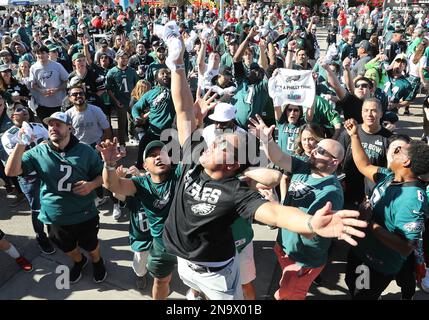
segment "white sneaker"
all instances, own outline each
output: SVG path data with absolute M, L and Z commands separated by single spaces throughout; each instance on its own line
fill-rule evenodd
M 115 203 L 113 206 L 113 218 L 117 221 L 119 220 L 122 215 L 121 207 L 120 207 L 119 203 Z
M 429 293 L 429 268 L 426 269 L 426 274 L 424 278 L 422 279 L 421 283 L 421 287 L 424 292 Z
M 4 180 L 0 178 L 0 187 L 4 187 L 6 183 L 5 182 Z
M 200 294 L 196 296 L 195 297 L 194 293 L 192 289 L 189 289 L 186 294 L 186 299 L 189 300 L 203 300 L 203 298 Z
M 108 197 L 101 197 L 103 198 L 96 197 L 95 202 L 95 204 L 97 208 L 104 204 L 108 199 Z

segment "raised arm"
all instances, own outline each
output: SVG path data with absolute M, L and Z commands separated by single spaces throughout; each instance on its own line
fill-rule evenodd
M 262 118 L 258 115 L 256 115 L 256 119 L 251 118 L 249 119 L 252 125 L 249 124 L 249 131 L 257 137 L 259 138 L 264 148 L 264 151 L 269 159 L 276 165 L 282 168 L 288 172 L 292 171 L 291 170 L 292 159 L 290 155 L 283 153 L 280 148 L 274 140 L 272 136 L 275 126 L 267 127 Z
M 266 52 L 267 45 L 265 40 L 261 39 L 259 43 L 260 53 L 258 61 L 258 64 L 262 67 L 265 72 L 267 72 L 269 66 L 268 64 L 268 60 Z
M 236 63 L 236 62 L 240 62 L 243 56 L 245 49 L 248 47 L 249 43 L 253 37 L 257 35 L 257 28 L 256 26 L 252 28 L 248 35 L 245 39 L 240 45 L 235 54 L 233 58 L 233 62 Z
M 112 192 L 120 194 L 125 196 L 129 196 L 134 195 L 137 191 L 133 181 L 119 177 L 116 171 L 117 162 L 122 156 L 118 149 L 118 144 L 116 138 L 112 139 L 114 141 L 106 140 L 95 146 L 100 153 L 104 162 L 104 166 L 102 175 L 104 187 Z
M 351 138 L 351 144 L 353 159 L 359 171 L 366 177 L 370 180 L 374 182 L 374 177 L 377 172 L 379 167 L 372 165 L 361 144 L 361 141 L 358 134 L 358 128 L 357 123 L 354 119 L 350 119 L 345 122 L 344 126 Z
M 351 66 L 351 59 L 348 57 L 346 57 L 343 62 L 343 70 L 345 83 L 347 88 L 348 88 L 349 92 L 354 92 L 354 86 L 353 79 L 350 68 Z
M 204 75 L 205 71 L 205 62 L 207 43 L 208 39 L 201 39 L 201 44 L 200 49 L 198 53 L 197 60 L 198 70 L 199 74 Z
M 259 167 L 248 168 L 244 173 L 244 176 L 253 180 L 265 186 L 272 188 L 276 187 L 279 184 L 282 177 L 282 174 L 277 170 Z
M 347 91 L 341 85 L 338 78 L 337 77 L 325 62 L 321 62 L 321 67 L 322 67 L 326 70 L 329 84 L 334 90 L 340 101 L 344 99 L 347 95 Z
M 197 127 L 197 123 L 194 111 L 192 94 L 186 77 L 184 66 L 184 56 L 185 46 L 182 38 L 180 38 L 182 51 L 181 51 L 178 59 L 171 62 L 176 65 L 175 70 L 171 70 L 171 92 L 174 106 L 175 106 L 177 121 L 178 136 L 180 145 L 183 146 L 186 141 Z M 175 41 L 178 39 L 172 39 L 170 41 Z
M 297 48 L 297 42 L 294 40 L 290 41 L 289 41 L 287 46 L 288 46 L 287 54 L 285 60 L 285 68 L 288 69 L 292 69 L 293 65 L 293 58 Z

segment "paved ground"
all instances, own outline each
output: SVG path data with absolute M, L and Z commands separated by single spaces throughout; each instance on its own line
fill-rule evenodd
M 114 221 L 111 214 L 112 203 L 106 203 L 102 208 L 100 216 L 100 234 L 102 254 L 106 261 L 108 277 L 103 284 L 95 284 L 92 280 L 92 271 L 90 266 L 85 269 L 84 275 L 80 282 L 68 289 L 58 290 L 55 285 L 57 278 L 60 274 L 56 273 L 56 269 L 61 265 L 69 265 L 71 261 L 62 253 L 58 252 L 50 256 L 41 254 L 34 239 L 34 233 L 31 226 L 31 218 L 28 206 L 24 204 L 16 208 L 10 208 L 9 205 L 13 199 L 7 197 L 4 189 L 0 187 L 0 227 L 8 234 L 7 238 L 14 243 L 23 254 L 33 263 L 35 269 L 32 273 L 27 274 L 19 270 L 14 261 L 0 251 L 0 300 L 9 299 L 69 299 L 78 300 L 82 299 L 105 300 L 112 299 L 127 300 L 150 299 L 150 289 L 143 291 L 136 290 L 135 280 L 131 265 L 133 255 L 128 244 L 128 217 L 124 217 L 119 223 Z M 255 236 L 254 247 L 257 275 L 255 285 L 258 299 L 271 299 L 277 287 L 279 276 L 279 270 L 272 250 L 276 233 L 268 227 L 254 224 Z M 346 287 L 344 281 L 345 260 L 348 247 L 343 243 L 335 241 L 331 255 L 331 260 L 322 274 L 323 281 L 320 287 L 313 286 L 310 290 L 309 299 L 333 300 L 348 299 Z M 420 137 L 422 132 L 422 112 L 421 105 L 422 95 L 411 108 L 412 116 L 406 117 L 402 116 L 398 125 L 399 131 L 409 134 L 414 137 Z M 184 299 L 186 288 L 175 273 L 173 277 L 169 299 Z M 383 295 L 383 299 L 400 299 L 399 289 L 393 282 Z M 129 147 L 129 156 L 125 161 L 135 158 L 136 147 Z M 427 300 L 429 296 L 420 290 L 414 298 Z M 323 29 L 320 37 L 322 48 L 326 47 L 324 40 L 326 36 Z M 150 281 L 148 288 L 152 288 Z

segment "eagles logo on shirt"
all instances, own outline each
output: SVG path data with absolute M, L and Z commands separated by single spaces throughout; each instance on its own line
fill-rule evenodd
M 217 206 L 205 203 L 198 203 L 200 204 L 193 205 L 191 208 L 192 212 L 199 215 L 203 215 L 202 216 L 210 214 L 216 207 Z
M 408 232 L 416 232 L 423 231 L 424 227 L 424 226 L 423 222 L 409 222 L 404 225 L 404 230 L 406 230 Z
M 289 192 L 292 196 L 294 200 L 300 200 L 304 198 L 309 194 L 310 194 L 314 187 L 308 185 L 302 182 L 298 181 L 293 181 L 290 186 L 289 188 Z

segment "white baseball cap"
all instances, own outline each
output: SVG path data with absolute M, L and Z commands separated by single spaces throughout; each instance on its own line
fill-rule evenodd
M 215 106 L 214 113 L 208 116 L 211 120 L 219 122 L 226 122 L 235 119 L 236 115 L 236 107 L 230 104 L 226 103 L 220 103 Z
M 50 117 L 44 118 L 43 122 L 47 125 L 52 120 L 57 120 L 66 124 L 67 125 L 71 125 L 72 123 L 72 121 L 69 115 L 63 112 L 54 112 Z

